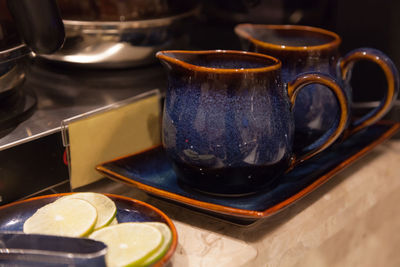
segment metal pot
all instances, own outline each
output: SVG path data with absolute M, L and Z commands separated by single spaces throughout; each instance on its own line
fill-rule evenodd
M 131 12 L 129 17 L 126 13 L 116 13 L 112 16 L 100 12 L 96 15 L 85 16 L 77 11 L 74 16 L 69 13 L 63 12 L 64 20 L 63 19 L 67 37 L 64 47 L 59 51 L 51 55 L 41 55 L 41 57 L 58 63 L 65 63 L 76 66 L 95 68 L 122 68 L 139 66 L 155 62 L 155 54 L 158 50 L 184 48 L 188 43 L 188 33 L 190 29 L 190 19 L 199 11 L 199 7 L 196 1 L 185 1 L 184 5 L 171 6 L 167 9 L 159 8 L 147 13 L 147 15 L 137 16 L 131 14 L 136 14 L 133 10 L 137 10 L 139 6 L 134 7 L 134 3 L 140 2 L 143 6 L 143 0 L 122 1 L 131 4 Z M 65 18 L 74 18 L 78 17 L 81 20 L 74 20 Z M 111 1 L 99 1 L 99 3 L 109 2 Z M 120 1 L 114 1 L 115 4 L 123 2 Z M 113 20 L 103 20 L 106 18 L 112 18 Z M 86 19 L 95 17 L 97 20 Z M 127 20 L 127 18 L 136 18 L 132 20 Z M 63 1 L 73 3 L 76 1 Z M 166 2 L 159 0 L 153 0 L 153 1 Z M 86 9 L 86 15 L 90 13 Z

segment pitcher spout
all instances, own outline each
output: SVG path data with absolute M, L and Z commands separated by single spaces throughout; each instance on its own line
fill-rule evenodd
M 260 35 L 262 35 L 263 34 L 259 32 L 260 27 L 256 27 L 261 25 L 245 24 L 247 23 L 243 24 L 240 24 L 235 27 L 234 30 L 236 34 L 239 38 L 243 49 L 247 51 L 252 51 L 252 50 L 256 44 L 262 42 L 261 40 L 260 42 Z
M 167 70 L 171 70 L 175 69 L 180 68 L 188 69 L 192 64 L 191 63 L 194 53 L 195 52 L 189 51 L 169 50 L 171 51 L 160 51 L 156 53 L 156 56 Z
M 156 56 L 167 70 L 172 71 L 170 70 L 199 71 L 204 70 L 209 72 L 209 68 L 213 68 L 215 66 L 209 61 L 215 61 L 211 58 L 217 57 L 218 53 L 229 53 L 229 51 L 220 50 L 206 51 L 199 51 L 177 50 L 168 50 L 164 51 L 160 51 L 156 53 Z

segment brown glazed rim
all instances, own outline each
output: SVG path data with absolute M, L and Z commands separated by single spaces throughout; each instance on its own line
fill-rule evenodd
M 280 60 L 274 57 L 263 54 L 251 52 L 244 51 L 228 50 L 208 50 L 200 51 L 178 50 L 164 50 L 156 53 L 156 57 L 165 61 L 169 62 L 174 63 L 184 68 L 189 69 L 193 71 L 212 72 L 217 73 L 250 73 L 267 72 L 280 69 L 281 68 L 281 64 Z M 268 59 L 273 61 L 272 65 L 266 67 L 252 68 L 229 69 L 219 68 L 214 68 L 194 65 L 172 57 L 165 55 L 168 53 L 193 54 L 204 55 L 221 54 L 234 55 L 238 55 L 240 56 L 245 55 L 253 57 L 263 58 Z
M 270 49 L 286 51 L 313 51 L 330 49 L 339 47 L 341 40 L 339 35 L 333 32 L 323 29 L 315 27 L 310 26 L 296 25 L 273 25 L 253 24 L 248 24 L 238 24 L 235 28 L 235 33 L 241 37 L 245 38 L 258 45 L 265 48 Z M 240 28 L 244 27 L 263 28 L 274 30 L 293 30 L 311 32 L 333 37 L 332 41 L 321 45 L 301 46 L 287 46 L 279 45 L 261 41 L 252 37 L 252 36 Z

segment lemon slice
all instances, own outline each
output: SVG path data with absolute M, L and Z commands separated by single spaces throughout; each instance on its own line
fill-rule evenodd
M 163 241 L 160 247 L 141 264 L 144 266 L 149 266 L 153 264 L 162 258 L 165 254 L 169 248 L 172 242 L 172 234 L 170 229 L 165 223 L 155 222 L 146 222 L 143 224 L 146 224 L 155 227 L 160 231 L 163 236 Z
M 128 222 L 130 223 L 123 223 L 106 227 L 96 231 L 91 234 L 90 237 L 96 240 L 104 242 L 108 247 L 108 251 L 106 257 L 107 266 L 143 266 L 142 264 L 145 259 L 159 249 L 163 241 L 163 236 L 158 228 L 142 223 Z
M 25 222 L 23 226 L 23 231 L 26 233 L 30 233 L 56 235 L 74 237 L 81 237 L 90 234 L 93 230 L 97 220 L 97 212 L 95 207 L 88 202 L 80 199 L 70 199 L 65 201 L 57 202 L 57 201 L 46 205 L 39 209 L 29 218 Z
M 87 192 L 77 193 L 65 196 L 56 201 L 62 201 L 66 199 L 79 199 L 86 200 L 96 208 L 98 216 L 97 221 L 95 226 L 95 230 L 102 228 L 110 224 L 116 216 L 117 210 L 115 203 L 111 199 L 104 195 L 99 193 Z

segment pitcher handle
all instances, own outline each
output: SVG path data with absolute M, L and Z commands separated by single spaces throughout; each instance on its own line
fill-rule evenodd
M 360 48 L 347 53 L 340 61 L 338 66 L 339 66 L 342 77 L 348 84 L 351 78 L 352 70 L 355 63 L 360 60 L 367 60 L 376 63 L 384 72 L 387 82 L 387 86 L 384 97 L 380 102 L 380 105 L 369 112 L 361 118 L 351 123 L 350 128 L 346 131 L 346 135 L 350 135 L 364 128 L 373 124 L 383 117 L 390 109 L 397 97 L 399 89 L 399 74 L 395 65 L 389 57 L 380 51 L 372 48 Z
M 301 155 L 296 155 L 293 157 L 290 169 L 302 162 L 312 157 L 326 149 L 331 145 L 339 138 L 346 128 L 348 122 L 349 106 L 345 92 L 340 86 L 332 77 L 323 74 L 321 73 L 314 72 L 310 73 L 301 74 L 287 85 L 288 93 L 292 106 L 292 111 L 294 106 L 296 98 L 301 89 L 310 84 L 319 84 L 325 86 L 332 91 L 339 105 L 340 114 L 336 119 L 334 125 L 329 129 L 319 138 L 313 143 L 302 149 Z

